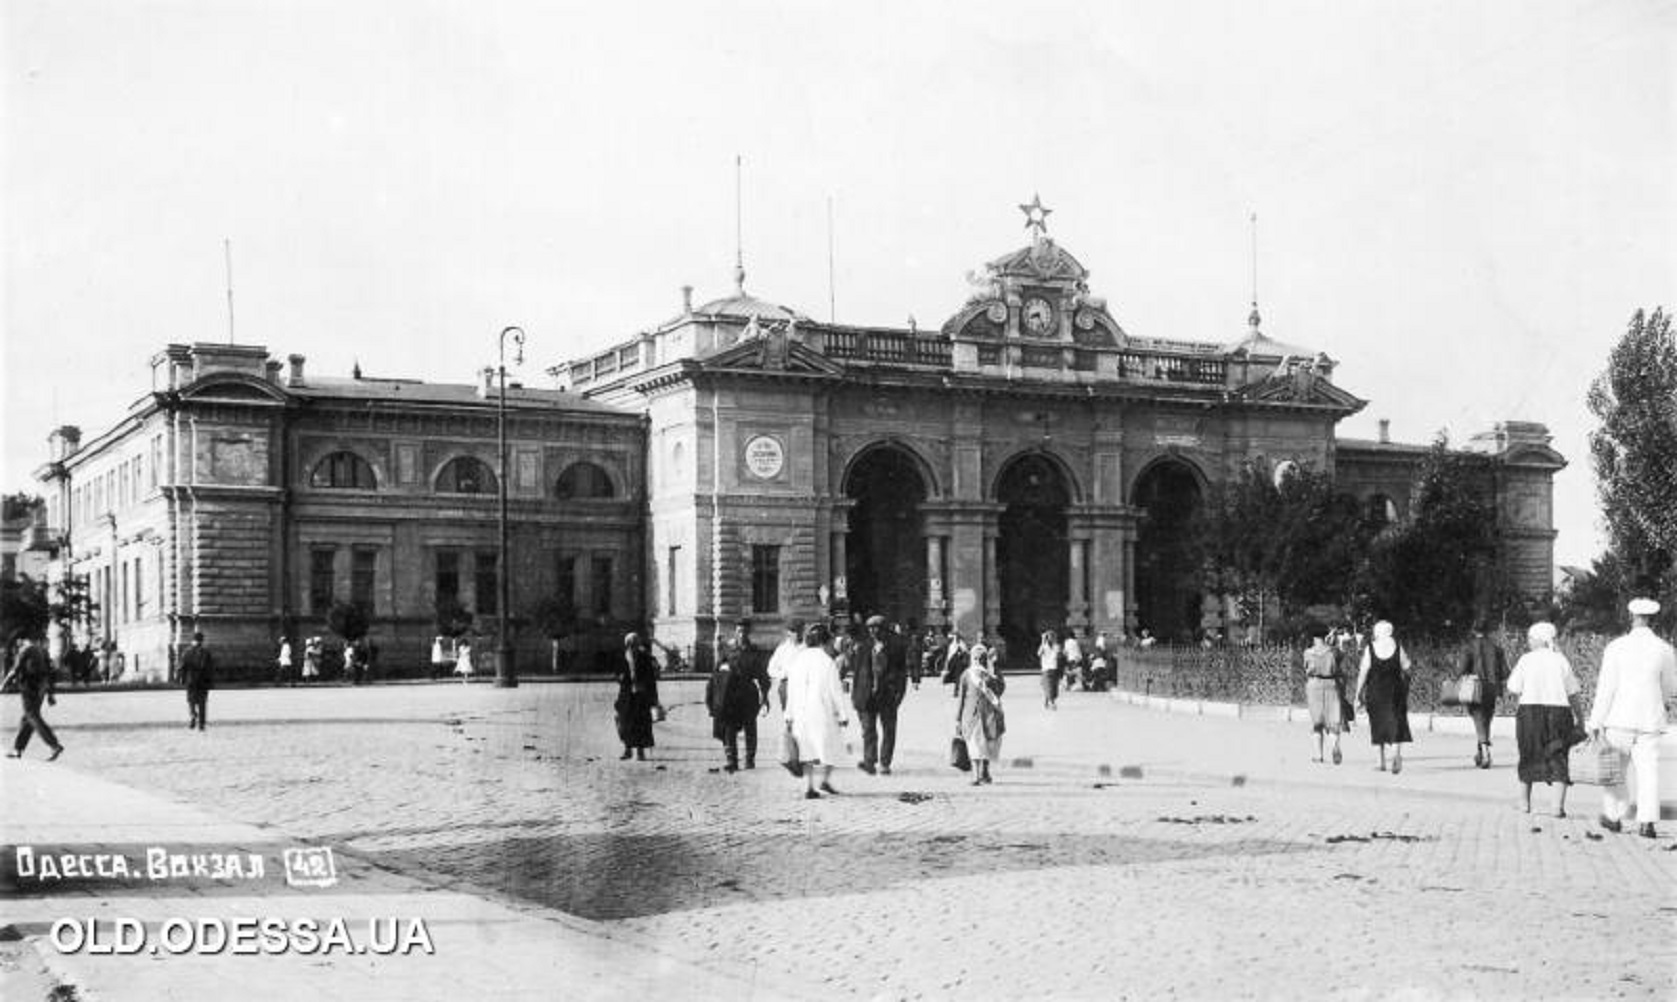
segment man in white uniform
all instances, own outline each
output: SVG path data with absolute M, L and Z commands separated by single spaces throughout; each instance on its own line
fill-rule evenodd
M 1627 757 L 1636 772 L 1636 815 L 1641 837 L 1656 838 L 1655 822 L 1660 812 L 1658 773 L 1659 743 L 1667 721 L 1667 703 L 1677 697 L 1677 652 L 1652 632 L 1647 621 L 1661 609 L 1659 603 L 1649 598 L 1635 598 L 1628 605 L 1633 625 L 1628 634 L 1610 642 L 1604 652 L 1594 700 L 1587 726 L 1592 735 L 1619 753 L 1621 779 L 1603 790 L 1603 811 L 1598 823 L 1610 831 L 1619 832 L 1629 807 L 1624 765 Z

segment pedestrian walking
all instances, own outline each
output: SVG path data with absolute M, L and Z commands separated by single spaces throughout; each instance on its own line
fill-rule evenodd
M 805 799 L 820 799 L 822 792 L 835 795 L 839 792 L 831 785 L 831 774 L 835 763 L 843 760 L 847 750 L 844 730 L 849 722 L 837 665 L 826 649 L 829 638 L 827 627 L 815 622 L 805 629 L 803 645 L 786 669 L 786 699 L 784 717 L 787 729 L 797 745 L 802 774 L 806 780 Z
M 26 635 L 18 637 L 19 645 L 10 670 L 0 684 L 0 690 L 15 680 L 19 688 L 23 713 L 9 758 L 21 758 L 34 733 L 38 732 L 51 750 L 47 761 L 56 760 L 64 750 L 42 713 L 42 703 L 53 707 L 56 703 L 56 683 L 50 660 L 34 638 Z
M 322 655 L 322 646 L 321 637 L 313 636 L 306 640 L 304 650 L 302 672 L 302 679 L 306 683 L 319 678 Z
M 288 637 L 282 636 L 279 640 L 279 646 L 276 661 L 276 684 L 289 684 L 293 682 L 293 650 Z
M 204 633 L 194 631 L 189 648 L 182 653 L 179 668 L 179 677 L 185 688 L 189 714 L 189 729 L 205 730 L 207 725 L 207 704 L 208 694 L 214 683 L 214 657 L 204 645 Z
M 430 659 L 432 678 L 441 678 L 447 671 L 448 658 L 447 653 L 447 638 L 442 635 L 436 635 L 431 646 Z
M 786 677 L 790 665 L 802 648 L 805 625 L 801 619 L 793 619 L 786 626 L 782 640 L 770 657 L 766 670 L 779 702 L 782 713 L 786 710 L 787 694 Z
M 1660 740 L 1667 723 L 1667 703 L 1677 698 L 1677 654 L 1649 628 L 1649 620 L 1660 611 L 1660 604 L 1651 598 L 1637 597 L 1628 604 L 1632 627 L 1626 635 L 1610 642 L 1604 651 L 1594 699 L 1587 726 L 1591 735 L 1618 753 L 1618 781 L 1603 787 L 1601 826 L 1618 833 L 1630 806 L 1624 765 L 1628 759 L 1637 776 L 1635 799 L 1639 835 L 1648 838 L 1656 837 L 1655 822 L 1660 812 L 1658 765 Z
M 1311 646 L 1302 654 L 1306 678 L 1305 691 L 1315 742 L 1314 762 L 1323 763 L 1327 735 L 1332 737 L 1331 758 L 1335 766 L 1342 763 L 1341 736 L 1344 730 L 1341 702 L 1341 670 L 1337 653 L 1327 642 L 1328 631 L 1325 625 L 1311 628 Z
M 898 709 L 906 694 L 907 672 L 907 652 L 895 634 L 887 630 L 885 617 L 873 614 L 866 621 L 867 638 L 858 644 L 851 654 L 853 673 L 851 698 L 861 729 L 862 758 L 858 766 L 865 773 L 890 775 L 895 748 Z
M 723 647 L 723 657 L 707 685 L 706 703 L 713 720 L 713 735 L 722 743 L 725 753 L 725 772 L 733 773 L 739 769 L 739 737 L 745 735 L 745 769 L 754 769 L 758 740 L 757 716 L 769 710 L 769 683 L 760 654 L 750 642 L 750 620 L 740 620 L 735 626 L 733 634 Z
M 616 729 L 624 750 L 619 759 L 626 760 L 632 757 L 645 761 L 646 749 L 654 746 L 653 727 L 653 708 L 657 705 L 656 682 L 656 665 L 647 646 L 639 634 L 631 632 L 625 635 L 623 652 L 616 660 L 616 677 L 619 689 L 614 705 Z
M 470 641 L 466 639 L 459 639 L 456 646 L 456 654 L 455 673 L 461 676 L 463 684 L 469 683 L 475 671 L 473 655 L 473 647 Z
M 1474 761 L 1477 768 L 1488 769 L 1491 765 L 1491 723 L 1495 715 L 1496 705 L 1509 674 L 1506 656 L 1500 644 L 1490 634 L 1488 620 L 1481 618 L 1476 620 L 1471 638 L 1463 650 L 1459 664 L 1459 676 L 1475 675 L 1480 679 L 1481 697 L 1480 701 L 1465 708 L 1475 727 L 1477 743 Z
M 968 666 L 970 658 L 969 648 L 957 630 L 950 629 L 947 643 L 943 650 L 941 660 L 943 668 L 941 676 L 942 683 L 950 686 L 952 697 L 962 674 Z
M 1044 708 L 1052 710 L 1057 708 L 1057 699 L 1065 663 L 1065 653 L 1058 643 L 1054 631 L 1043 631 L 1037 653 L 1041 678 Z
M 965 743 L 974 774 L 972 785 L 993 783 L 990 764 L 999 758 L 1006 724 L 1000 697 L 1005 690 L 1005 681 L 993 666 L 991 650 L 977 644 L 972 651 L 969 665 L 957 683 L 956 733 Z
M 1075 628 L 1070 628 L 1062 645 L 1064 678 L 1065 688 L 1069 691 L 1076 686 L 1081 686 L 1087 692 L 1088 684 L 1085 674 L 1084 653 Z
M 1507 691 L 1520 697 L 1516 715 L 1516 744 L 1518 751 L 1518 777 L 1522 785 L 1522 810 L 1530 814 L 1532 786 L 1537 782 L 1558 786 L 1555 803 L 1555 816 L 1564 818 L 1567 793 L 1571 783 L 1567 753 L 1584 730 L 1584 715 L 1577 703 L 1581 685 L 1567 658 L 1555 648 L 1556 628 L 1549 622 L 1536 622 L 1528 630 L 1528 651 L 1520 657 L 1506 682 Z
M 1356 688 L 1357 702 L 1364 707 L 1368 719 L 1371 743 L 1380 749 L 1380 771 L 1387 770 L 1388 747 L 1391 751 L 1390 773 L 1399 774 L 1402 767 L 1402 745 L 1412 741 L 1408 717 L 1408 695 L 1411 664 L 1407 654 L 1394 638 L 1394 628 L 1390 622 L 1383 620 L 1375 623 L 1372 642 L 1362 655 Z

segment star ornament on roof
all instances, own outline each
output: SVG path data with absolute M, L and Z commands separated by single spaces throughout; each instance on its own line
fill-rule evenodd
M 1046 218 L 1054 210 L 1044 207 L 1041 202 L 1039 194 L 1033 193 L 1033 201 L 1028 204 L 1020 204 L 1019 208 L 1026 216 L 1025 228 L 1035 231 L 1036 236 L 1046 235 Z

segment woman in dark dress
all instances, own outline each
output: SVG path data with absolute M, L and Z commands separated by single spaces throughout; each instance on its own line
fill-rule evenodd
M 1408 718 L 1407 700 L 1411 665 L 1407 655 L 1393 638 L 1393 628 L 1391 622 L 1379 621 L 1374 625 L 1372 642 L 1362 656 L 1357 684 L 1357 700 L 1365 709 L 1372 743 L 1380 748 L 1380 770 L 1387 770 L 1387 745 L 1392 749 L 1391 773 L 1398 774 L 1402 769 L 1401 745 L 1412 741 Z
M 617 681 L 620 689 L 614 705 L 617 732 L 624 747 L 621 759 L 645 759 L 645 749 L 653 746 L 653 712 L 658 700 L 656 685 L 658 666 L 638 634 L 626 634 L 624 652 L 617 662 Z

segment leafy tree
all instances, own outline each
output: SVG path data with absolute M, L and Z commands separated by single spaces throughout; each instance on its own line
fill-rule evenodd
M 1330 474 L 1309 469 L 1297 469 L 1277 479 L 1256 465 L 1248 465 L 1215 489 L 1197 514 L 1192 534 L 1202 570 L 1201 586 L 1236 598 L 1244 615 L 1264 629 L 1265 612 L 1274 601 L 1286 618 L 1296 618 L 1309 604 L 1348 604 L 1371 530 L 1362 523 L 1357 502 L 1338 491 Z
M 14 577 L 0 578 L 0 640 L 7 645 L 20 636 L 43 637 L 50 618 L 48 595 L 43 583 L 25 574 Z
M 38 496 L 21 492 L 0 496 L 0 520 L 8 522 L 33 516 L 34 512 L 44 504 L 44 500 Z
M 49 609 L 50 619 L 59 625 L 66 637 L 73 636 L 75 627 L 91 625 L 99 606 L 92 596 L 90 578 L 86 575 L 67 575 L 55 582 Z
M 1627 569 L 1616 553 L 1610 550 L 1595 558 L 1589 570 L 1572 578 L 1564 585 L 1558 598 L 1557 625 L 1572 632 L 1610 633 L 1622 627 L 1625 619 L 1625 605 L 1630 587 Z
M 1502 565 L 1494 510 L 1487 490 L 1490 473 L 1488 457 L 1451 451 L 1441 434 L 1422 463 L 1413 491 L 1407 518 L 1375 537 L 1360 587 L 1361 612 L 1398 622 L 1411 631 L 1447 636 L 1467 632 L 1476 616 L 1496 613 L 1512 591 Z
M 451 638 L 457 638 L 465 633 L 471 628 L 473 621 L 473 614 L 462 605 L 456 597 L 444 595 L 437 598 L 434 605 L 436 629 L 439 634 Z
M 370 619 L 365 608 L 360 604 L 340 600 L 334 602 L 327 612 L 327 625 L 332 632 L 347 641 L 352 643 L 366 636 L 370 628 Z
M 528 619 L 549 639 L 558 639 L 574 633 L 576 628 L 576 613 L 573 605 L 554 596 L 546 596 L 534 603 L 528 611 Z
M 1677 597 L 1677 466 L 1677 341 L 1668 315 L 1656 308 L 1650 316 L 1639 309 L 1609 356 L 1607 368 L 1592 384 L 1587 399 L 1589 410 L 1602 424 L 1590 437 L 1591 456 L 1612 550 L 1628 572 L 1627 586 L 1660 591 L 1670 606 Z

